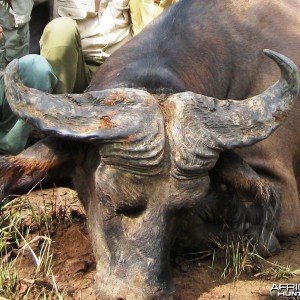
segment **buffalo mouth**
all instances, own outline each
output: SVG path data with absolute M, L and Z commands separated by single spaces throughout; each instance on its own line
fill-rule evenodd
M 164 300 L 174 300 L 174 294 L 175 290 L 174 286 L 166 288 L 162 287 L 150 287 L 144 286 L 139 289 L 130 287 L 124 284 L 124 282 L 117 279 L 112 278 L 112 281 L 103 283 L 102 279 L 102 275 L 100 276 L 97 275 L 95 279 L 97 280 L 96 294 L 99 299 L 106 300 L 122 300 L 120 299 L 129 300 L 155 300 L 159 299 Z M 136 281 L 143 281 L 143 274 L 138 275 L 140 276 L 136 276 Z

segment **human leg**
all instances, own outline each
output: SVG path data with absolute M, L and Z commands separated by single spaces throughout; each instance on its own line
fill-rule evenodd
M 67 93 L 71 92 L 80 93 L 86 88 L 90 80 L 90 73 L 87 68 L 84 59 L 81 47 L 80 35 L 75 21 L 66 17 L 61 17 L 51 21 L 46 27 L 40 41 L 41 51 L 41 55 L 46 58 L 51 65 L 58 79 L 58 83 L 54 89 L 54 93 Z
M 15 155 L 21 152 L 26 146 L 31 130 L 31 126 L 24 120 L 19 119 L 11 110 L 6 98 L 4 88 L 4 80 L 2 75 L 0 78 L 0 153 Z M 57 81 L 51 67 L 44 58 L 38 55 L 28 55 L 21 58 L 19 62 L 19 69 L 20 77 L 24 84 L 30 87 L 38 89 L 45 92 L 51 92 Z

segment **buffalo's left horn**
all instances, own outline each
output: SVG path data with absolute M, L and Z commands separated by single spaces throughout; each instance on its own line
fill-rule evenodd
M 205 141 L 204 143 L 209 147 L 219 148 L 219 150 L 230 149 L 236 147 L 241 147 L 250 145 L 267 137 L 274 131 L 287 116 L 299 93 L 299 74 L 297 66 L 289 59 L 283 55 L 270 50 L 264 50 L 265 54 L 276 62 L 280 68 L 281 72 L 281 78 L 272 86 L 259 95 L 253 97 L 245 100 L 220 100 L 189 92 L 181 93 L 169 97 L 167 105 L 171 121 L 170 127 L 175 139 L 174 143 L 178 143 L 178 125 L 184 131 L 183 135 L 185 140 L 189 135 L 191 140 L 198 141 L 201 135 Z M 207 139 L 215 140 L 211 145 Z
M 274 60 L 279 66 L 281 70 L 281 79 L 260 95 L 244 100 L 220 100 L 189 92 L 180 93 L 170 96 L 164 105 L 167 116 L 168 124 L 167 124 L 170 140 L 173 162 L 172 172 L 177 176 L 198 176 L 199 172 L 201 173 L 209 171 L 215 164 L 221 151 L 237 147 L 249 146 L 269 136 L 287 116 L 288 112 L 297 97 L 299 90 L 299 77 L 298 70 L 295 64 L 285 56 L 270 50 L 264 50 L 265 54 Z

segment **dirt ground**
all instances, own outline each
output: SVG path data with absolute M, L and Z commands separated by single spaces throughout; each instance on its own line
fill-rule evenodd
M 221 275 L 224 268 L 224 260 L 210 257 L 205 259 L 181 259 L 179 264 L 173 267 L 173 275 L 176 286 L 177 294 L 177 298 L 183 300 L 217 299 L 236 300 L 246 300 L 250 299 L 257 300 L 272 299 L 269 293 L 273 283 L 300 283 L 300 276 L 298 275 L 292 278 L 275 280 L 259 276 L 271 265 L 268 263 L 261 263 L 257 266 L 258 271 L 247 275 L 244 272 L 235 283 L 230 275 L 225 279 L 221 279 Z M 67 225 L 59 225 L 56 230 L 52 233 L 53 268 L 54 279 L 59 290 L 65 290 L 63 299 L 88 300 L 95 300 L 96 299 L 93 289 L 93 284 L 95 272 L 95 262 L 89 237 L 87 232 L 85 216 L 79 203 L 74 195 L 73 191 L 66 189 L 59 189 L 54 192 L 58 193 L 60 201 L 67 201 L 72 209 L 72 223 Z M 282 251 L 277 255 L 269 259 L 270 262 L 284 266 L 289 266 L 292 270 L 300 269 L 300 236 L 287 241 L 282 244 Z M 25 290 L 26 286 L 30 281 L 32 269 L 32 258 L 30 253 L 26 253 L 18 263 L 19 274 Z M 47 191 L 38 191 L 31 194 L 29 200 L 39 205 L 45 204 L 45 195 L 47 195 Z M 35 283 L 46 286 L 53 287 L 51 282 L 41 282 Z M 22 286 L 20 286 L 20 296 L 22 292 Z M 298 298 L 285 298 L 288 299 L 300 299 Z

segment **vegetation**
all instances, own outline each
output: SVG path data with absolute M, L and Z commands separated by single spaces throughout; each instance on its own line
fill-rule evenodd
M 0 299 L 63 299 L 64 292 L 58 289 L 52 269 L 53 263 L 53 255 L 51 249 L 52 235 L 59 224 L 67 226 L 72 220 L 72 214 L 70 208 L 53 189 L 53 192 L 49 199 L 43 199 L 43 205 L 33 204 L 30 200 L 30 194 L 15 199 L 5 204 L 0 207 L 0 294 Z M 27 279 L 19 278 L 18 271 L 25 256 L 30 256 L 32 263 L 31 273 Z
M 242 273 L 251 274 L 255 277 L 277 282 L 281 280 L 288 279 L 300 275 L 300 269 L 293 270 L 288 266 L 284 266 L 279 264 L 273 263 L 259 255 L 252 241 L 243 236 L 239 236 L 233 239 L 232 239 L 225 243 L 214 239 L 214 241 L 218 248 L 223 253 L 224 261 L 224 268 L 220 278 L 224 279 L 230 276 L 232 277 L 234 281 L 238 279 Z

